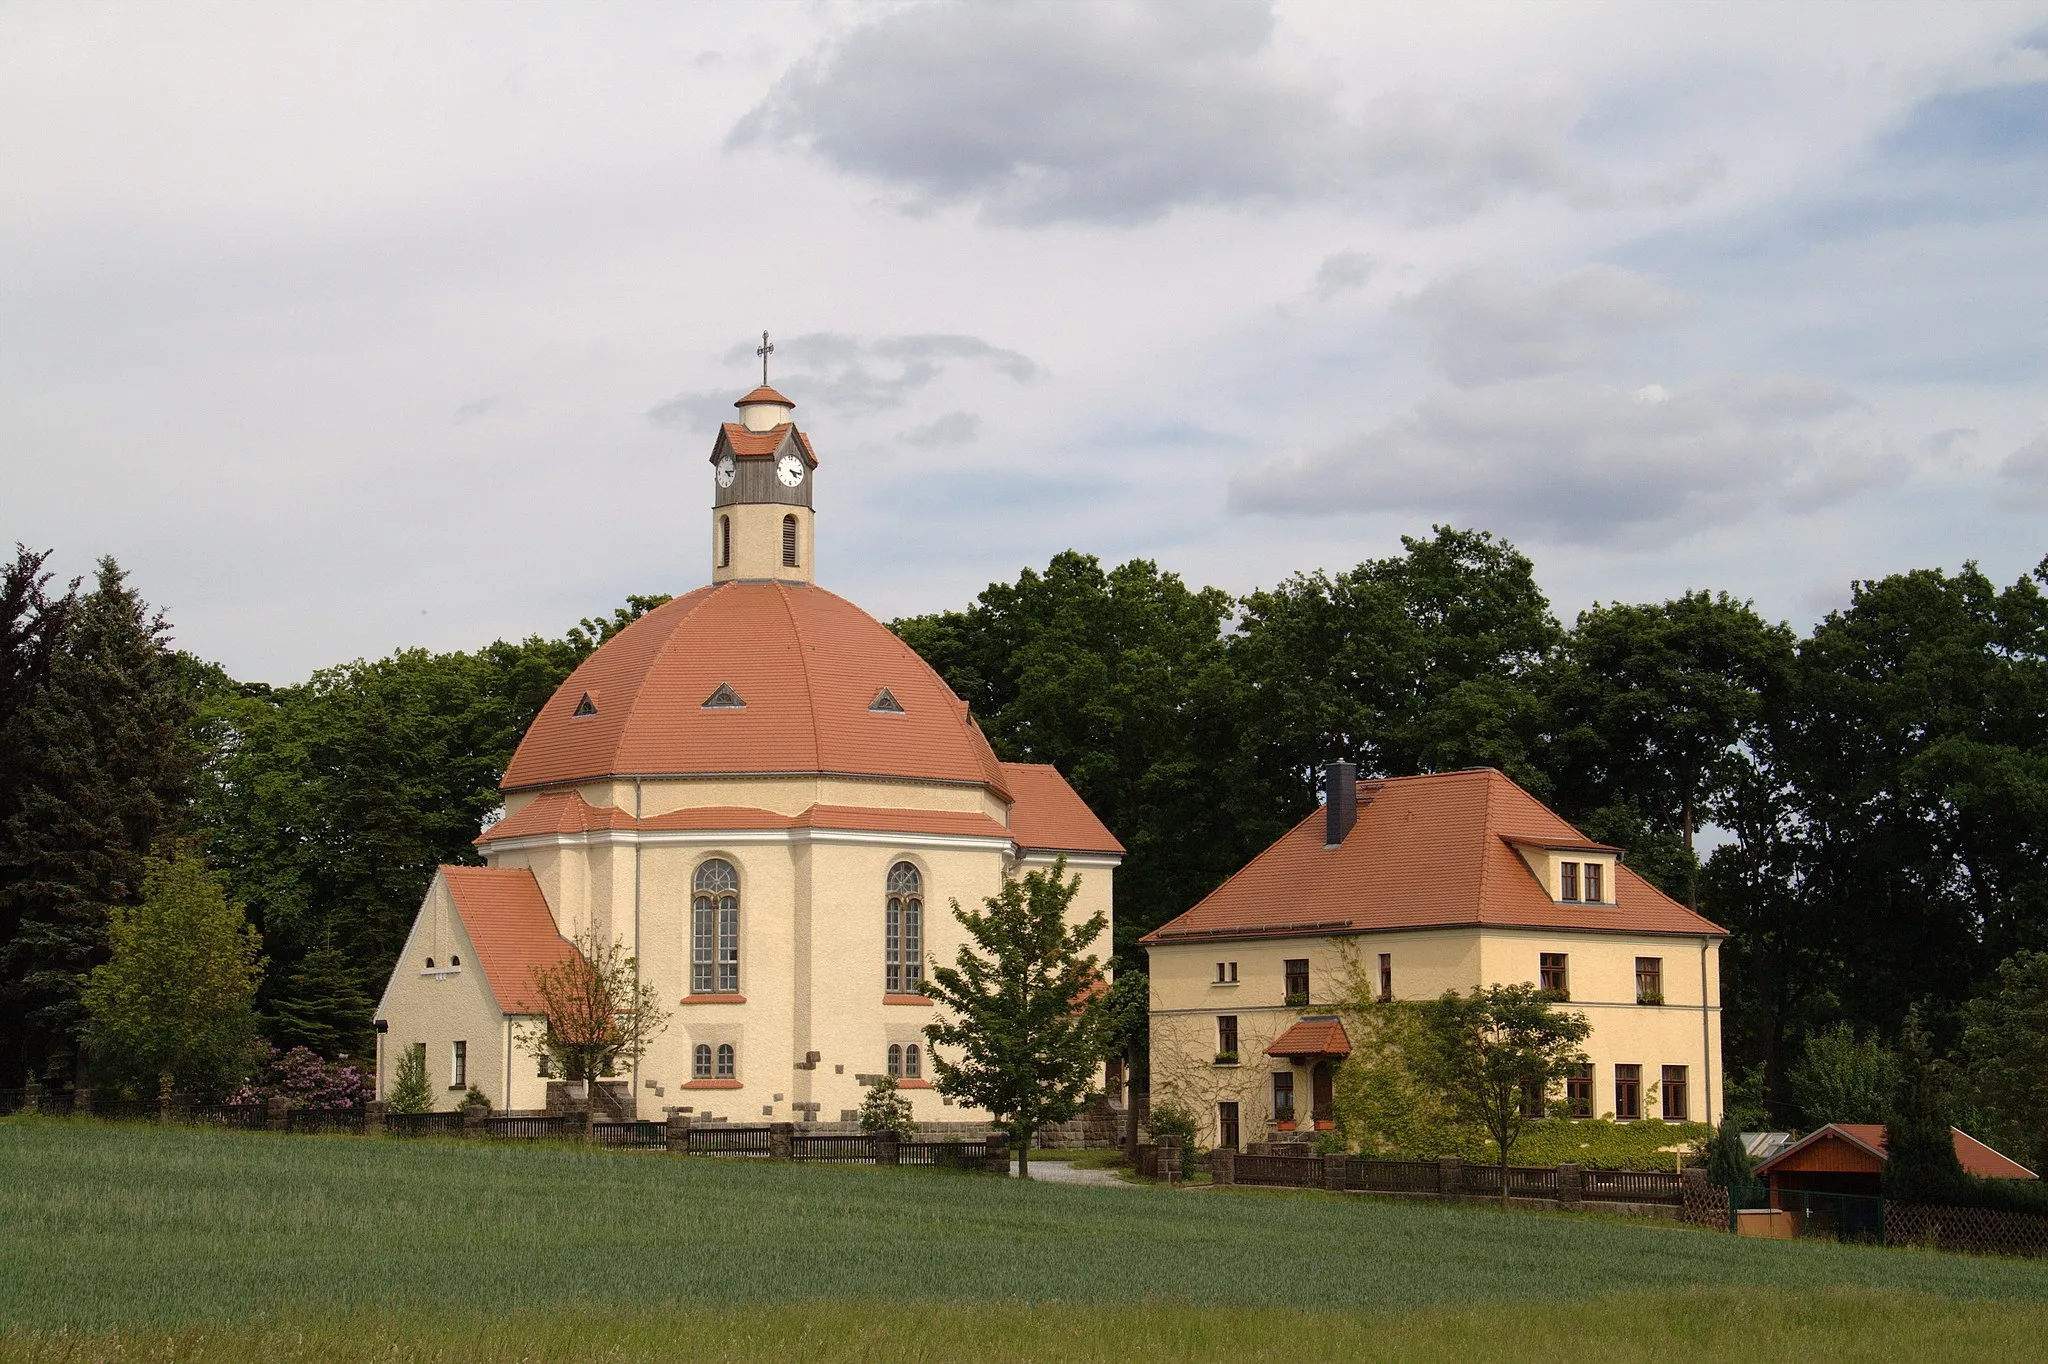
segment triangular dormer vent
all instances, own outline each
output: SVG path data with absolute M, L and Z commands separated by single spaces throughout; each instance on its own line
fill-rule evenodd
M 585 717 L 597 714 L 597 708 L 590 694 L 586 692 L 582 696 L 572 712 L 573 717 Z
M 721 683 L 702 704 L 703 709 L 745 709 L 746 703 L 727 683 Z
M 877 692 L 868 709 L 872 712 L 899 714 L 905 713 L 905 709 L 888 688 L 884 687 Z

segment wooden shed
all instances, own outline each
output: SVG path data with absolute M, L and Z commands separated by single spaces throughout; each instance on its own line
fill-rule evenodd
M 1785 1207 L 1780 1194 L 1819 1193 L 1880 1198 L 1882 1173 L 1886 1157 L 1887 1128 L 1881 1124 L 1828 1124 L 1791 1145 L 1757 1167 L 1754 1173 L 1770 1187 L 1773 1207 Z M 2037 1174 L 1959 1129 L 1950 1128 L 1958 1160 L 1966 1173 L 1982 1177 L 2025 1180 L 2037 1179 Z

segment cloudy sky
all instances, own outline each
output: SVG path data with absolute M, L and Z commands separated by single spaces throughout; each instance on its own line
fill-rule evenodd
M 1558 610 L 1719 586 L 1801 626 L 1846 599 L 1850 579 L 1972 559 L 2009 581 L 2048 554 L 2048 5 L 1174 5 L 0 5 L 0 537 L 55 549 L 67 574 L 110 552 L 172 613 L 182 643 L 245 677 L 287 682 L 331 661 L 561 628 L 634 592 L 686 590 L 708 578 L 709 439 L 775 333 L 774 377 L 819 447 L 820 579 L 883 616 L 950 605 L 1069 546 L 1240 591 L 1388 552 L 1437 521 L 1496 530 L 1529 551 Z

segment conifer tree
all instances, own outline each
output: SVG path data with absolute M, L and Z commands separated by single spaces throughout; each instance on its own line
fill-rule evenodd
M 106 959 L 109 906 L 137 903 L 142 891 L 145 857 L 183 803 L 194 753 L 185 736 L 191 708 L 184 668 L 168 646 L 168 625 L 128 586 L 123 572 L 110 557 L 99 564 L 96 587 L 68 613 L 42 685 L 24 701 L 10 728 L 18 796 L 0 828 L 0 923 L 8 934 L 0 949 L 0 1014 L 17 1028 L 5 1061 L 54 1080 L 67 1069 L 84 1070 L 80 1044 L 86 1017 L 80 996 L 86 973 Z
M 400 1052 L 395 1069 L 393 1084 L 388 1097 L 388 1111 L 394 1114 L 415 1114 L 429 1112 L 432 1108 L 432 1094 L 427 1076 L 424 1043 L 418 1043 L 407 1047 Z
M 1071 928 L 1065 914 L 1079 888 L 1079 878 L 1066 879 L 1064 856 L 1051 868 L 1006 881 L 998 894 L 985 899 L 983 911 L 966 911 L 954 900 L 951 910 L 970 936 L 951 967 L 934 967 L 923 992 L 951 1010 L 952 1019 L 925 1027 L 935 1086 L 942 1094 L 987 1110 L 1005 1131 L 1018 1156 L 1020 1174 L 1028 1177 L 1029 1146 L 1037 1131 L 1075 1116 L 1104 1056 L 1108 1030 L 1096 957 L 1081 955 L 1102 936 L 1108 921 L 1102 912 Z
M 289 977 L 289 990 L 276 1001 L 266 1030 L 280 1049 L 303 1047 L 325 1057 L 367 1055 L 374 1044 L 366 1023 L 376 1006 L 346 954 L 328 945 L 309 952 Z

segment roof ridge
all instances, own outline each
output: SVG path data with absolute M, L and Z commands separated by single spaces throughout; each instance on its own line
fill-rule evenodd
M 803 677 L 806 708 L 809 713 L 813 746 L 822 761 L 824 755 L 818 743 L 821 732 L 817 711 L 817 698 L 808 661 L 805 655 L 805 636 L 797 621 L 788 584 L 778 579 L 774 583 L 790 627 L 792 640 Z
M 1492 778 L 1503 775 L 1492 769 L 1477 769 L 1485 786 L 1485 807 L 1483 817 L 1477 832 L 1479 845 L 1478 851 L 1479 873 L 1476 906 L 1478 919 L 1482 923 L 1486 922 L 1490 887 L 1491 858 L 1487 844 L 1494 836 L 1496 829 L 1495 798 L 1498 784 Z

